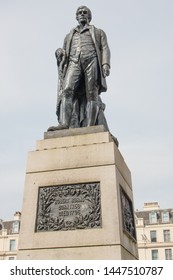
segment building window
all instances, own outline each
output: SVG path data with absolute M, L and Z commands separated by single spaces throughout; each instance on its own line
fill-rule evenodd
M 15 260 L 15 257 L 9 257 L 9 260 Z
M 156 223 L 157 223 L 157 213 L 156 212 L 153 212 L 149 213 L 149 220 L 151 224 Z
M 151 251 L 152 255 L 152 260 L 158 260 L 158 250 L 153 250 Z
M 165 249 L 165 259 L 168 260 L 172 260 L 172 249 Z
M 10 249 L 9 247 L 10 251 L 15 251 L 16 240 L 10 240 Z
M 150 236 L 151 242 L 157 242 L 157 238 L 156 231 L 150 231 Z
M 14 223 L 13 221 L 12 232 L 13 233 L 19 233 L 19 221 L 15 221 Z
M 171 241 L 170 238 L 170 230 L 163 230 L 164 242 L 170 242 Z
M 166 222 L 165 223 L 170 221 L 169 212 L 162 212 L 162 222 Z

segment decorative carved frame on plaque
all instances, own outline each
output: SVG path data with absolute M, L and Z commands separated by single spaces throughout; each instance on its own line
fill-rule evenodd
M 38 196 L 38 202 L 36 222 L 35 232 L 46 231 L 73 230 L 77 229 L 81 229 L 100 228 L 102 225 L 101 208 L 100 182 L 94 182 L 92 183 L 83 183 L 67 185 L 61 185 L 51 186 L 39 187 Z
M 132 202 L 120 184 L 120 191 L 121 207 L 122 213 L 123 229 L 126 233 L 132 237 L 136 242 L 136 232 L 134 216 L 133 207 Z

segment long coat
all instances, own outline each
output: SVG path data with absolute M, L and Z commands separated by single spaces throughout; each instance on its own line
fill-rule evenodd
M 107 38 L 105 33 L 103 30 L 99 29 L 92 25 L 88 25 L 89 29 L 93 42 L 94 43 L 98 59 L 99 64 L 100 82 L 100 92 L 105 92 L 107 89 L 106 81 L 102 73 L 102 65 L 107 64 L 110 66 L 110 50 L 107 42 Z M 66 71 L 65 68 L 69 67 L 68 66 L 70 52 L 70 48 L 73 35 L 75 31 L 75 28 L 70 31 L 70 32 L 65 38 L 63 47 L 64 51 L 65 49 L 67 62 L 64 69 L 64 71 Z

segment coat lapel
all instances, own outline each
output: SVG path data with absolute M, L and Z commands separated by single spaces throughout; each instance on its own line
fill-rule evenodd
M 92 25 L 91 24 L 89 29 L 91 36 L 94 43 L 95 46 L 96 44 L 96 40 L 95 35 L 94 26 Z
M 69 34 L 68 37 L 67 41 L 66 50 L 67 56 L 69 56 L 70 50 L 71 41 L 75 30 L 76 29 L 72 29 Z

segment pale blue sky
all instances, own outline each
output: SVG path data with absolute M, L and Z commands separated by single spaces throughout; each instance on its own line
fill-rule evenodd
M 173 18 L 172 14 L 173 8 L 173 0 L 112 0 L 106 1 L 98 0 L 74 1 L 44 0 L 0 0 L 0 32 L 1 36 L 0 51 L 0 121 L 1 125 L 0 148 L 0 219 L 10 219 L 15 211 L 21 210 L 23 194 L 27 155 L 28 151 L 35 149 L 36 140 L 43 139 L 43 134 L 50 125 L 56 125 L 55 107 L 56 103 L 57 71 L 54 53 L 57 48 L 62 46 L 65 35 L 76 25 L 75 13 L 78 6 L 85 4 L 91 9 L 93 16 L 92 23 L 106 32 L 111 51 L 111 75 L 107 78 L 108 91 L 102 94 L 102 98 L 106 104 L 106 115 L 110 130 L 118 139 L 120 143 L 119 149 L 131 171 L 132 175 L 135 208 L 142 209 L 144 202 L 158 201 L 162 208 L 173 207 L 173 174 L 172 170 L 173 150 L 173 51 Z

